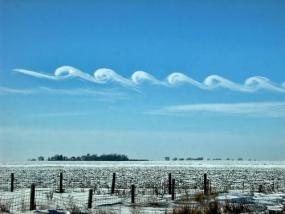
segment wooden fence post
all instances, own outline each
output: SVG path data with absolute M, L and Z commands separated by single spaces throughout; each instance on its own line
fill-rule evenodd
M 212 191 L 211 182 L 208 178 L 207 180 L 207 182 L 208 186 L 207 184 L 208 194 L 211 194 Z
M 30 210 L 35 210 L 36 209 L 35 200 L 35 184 L 33 184 L 31 185 L 30 196 Z
M 113 173 L 112 183 L 111 190 L 111 194 L 114 194 L 115 193 L 115 189 L 116 177 L 116 173 Z
M 260 193 L 264 192 L 265 189 L 263 185 L 261 183 L 258 187 L 258 192 Z
M 157 187 L 155 185 L 154 188 L 154 193 L 157 197 L 159 194 L 159 192 Z
M 171 194 L 171 192 L 172 186 L 171 188 L 172 182 L 172 176 L 170 172 L 168 175 L 168 194 Z
M 208 178 L 207 180 L 207 175 L 205 172 L 204 177 L 204 194 L 207 195 L 208 193 L 207 182 Z
M 63 174 L 61 171 L 60 176 L 59 189 L 59 193 L 63 193 L 64 192 L 63 187 Z
M 88 208 L 91 209 L 92 208 L 92 204 L 93 198 L 92 200 L 93 194 L 93 190 L 91 189 L 89 189 L 88 203 Z
M 131 185 L 131 203 L 134 204 L 135 202 L 135 185 Z
M 13 192 L 14 190 L 14 173 L 11 173 L 11 182 L 10 191 Z
M 172 200 L 175 200 L 175 179 L 172 179 L 172 183 L 171 188 L 172 186 L 171 192 L 171 196 Z

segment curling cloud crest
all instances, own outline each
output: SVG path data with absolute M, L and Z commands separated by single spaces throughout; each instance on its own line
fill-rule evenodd
M 204 81 L 200 82 L 190 77 L 185 74 L 176 72 L 169 75 L 165 78 L 161 80 L 146 72 L 142 71 L 138 71 L 134 72 L 130 78 L 123 77 L 111 69 L 106 68 L 102 68 L 98 69 L 91 75 L 71 66 L 61 66 L 55 70 L 54 74 L 47 74 L 40 72 L 30 70 L 22 69 L 14 69 L 14 71 L 27 75 L 39 78 L 53 80 L 63 80 L 72 78 L 76 78 L 84 80 L 98 84 L 105 84 L 113 82 L 126 87 L 136 87 L 145 83 L 147 83 L 169 87 L 173 87 L 181 85 L 191 85 L 199 88 L 203 90 L 212 90 L 216 88 L 224 88 L 235 91 L 246 92 L 254 92 L 262 89 L 272 91 L 278 92 L 285 93 L 285 82 L 278 84 L 273 82 L 269 79 L 264 77 L 256 76 L 251 77 L 245 80 L 243 84 L 237 83 L 217 75 L 211 75 L 205 78 Z

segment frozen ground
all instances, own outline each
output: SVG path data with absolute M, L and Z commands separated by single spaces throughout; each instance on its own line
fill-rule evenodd
M 36 203 L 38 208 L 43 209 L 51 208 L 65 210 L 70 210 L 70 207 L 83 209 L 87 209 L 88 190 L 93 189 L 94 193 L 92 207 L 98 209 L 105 208 L 112 209 L 116 213 L 134 213 L 131 205 L 130 188 L 131 184 L 136 184 L 136 203 L 144 213 L 162 213 L 171 208 L 185 203 L 185 197 L 189 201 L 194 201 L 195 194 L 201 192 L 203 187 L 203 174 L 207 173 L 210 180 L 212 192 L 220 192 L 216 199 L 221 203 L 242 203 L 256 206 L 260 210 L 282 210 L 285 202 L 285 162 L 234 161 L 197 161 L 169 162 L 165 161 L 161 162 L 151 161 L 147 162 L 23 162 L 19 163 L 13 162 L 0 163 L 0 204 L 7 203 L 12 212 L 23 212 L 29 209 L 30 184 L 36 183 Z M 176 200 L 172 201 L 168 191 L 168 173 L 172 173 L 172 178 L 176 179 Z M 57 193 L 59 182 L 59 175 L 62 171 L 64 178 L 64 193 Z M 110 188 L 114 171 L 116 175 L 116 191 L 114 195 L 110 195 Z M 15 189 L 13 193 L 9 192 L 10 186 L 10 173 L 15 173 Z

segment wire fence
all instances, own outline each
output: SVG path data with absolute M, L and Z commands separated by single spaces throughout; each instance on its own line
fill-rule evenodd
M 224 171 L 220 174 L 210 171 L 204 173 L 189 175 L 189 171 L 167 171 L 167 173 L 154 173 L 154 171 L 137 171 L 130 173 L 120 171 L 114 174 L 111 170 L 106 172 L 98 171 L 90 173 L 87 169 L 84 174 L 81 170 L 70 171 L 61 169 L 57 170 L 41 169 L 33 170 L 18 170 L 14 172 L 8 170 L 1 174 L 0 179 L 0 207 L 2 211 L 22 211 L 38 209 L 45 209 L 68 210 L 73 212 L 110 206 L 122 205 L 126 206 L 131 205 L 168 207 L 172 204 L 182 204 L 191 201 L 195 195 L 202 192 L 207 194 L 237 190 L 251 192 L 276 192 L 285 190 L 285 175 L 284 171 L 275 170 L 273 175 L 263 171 L 248 172 L 247 174 L 234 171 Z M 32 184 L 34 184 L 35 190 L 32 189 Z

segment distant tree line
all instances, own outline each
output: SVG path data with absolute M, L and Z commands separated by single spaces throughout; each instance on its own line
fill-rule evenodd
M 50 161 L 136 161 L 132 159 L 129 159 L 126 155 L 122 154 L 105 154 L 101 155 L 93 154 L 88 154 L 80 156 L 74 156 L 68 157 L 61 154 L 56 154 L 56 155 L 49 157 L 45 160 Z M 38 156 L 38 161 L 43 161 L 46 159 L 42 156 Z M 31 161 L 35 161 L 37 159 L 30 159 Z
M 171 159 L 174 161 L 178 161 L 177 160 L 181 161 L 186 160 L 203 160 L 203 157 L 191 158 L 192 157 L 184 158 L 179 158 L 175 157 Z M 171 160 L 170 159 L 170 157 L 165 157 L 164 159 L 167 161 Z
M 203 157 L 191 158 L 192 157 L 185 158 L 181 158 L 173 157 L 172 160 L 169 156 L 163 158 L 167 161 L 174 160 L 172 161 L 176 161 L 180 160 L 178 161 L 191 160 L 196 160 L 201 161 L 199 160 L 204 160 L 204 158 Z M 212 160 L 216 161 L 223 160 L 222 158 L 213 158 Z M 243 161 L 243 158 L 237 158 L 238 161 Z M 224 160 L 232 160 L 232 161 L 236 159 L 225 158 L 227 159 Z M 255 161 L 255 159 L 250 159 L 249 157 L 248 161 L 253 161 L 251 160 Z M 207 158 L 207 160 L 210 160 L 210 158 Z
M 49 161 L 129 161 L 129 159 L 126 155 L 120 154 L 104 154 L 99 156 L 96 154 L 86 154 L 88 155 L 84 155 L 75 157 L 76 156 L 69 157 L 61 155 L 55 155 L 46 159 Z

